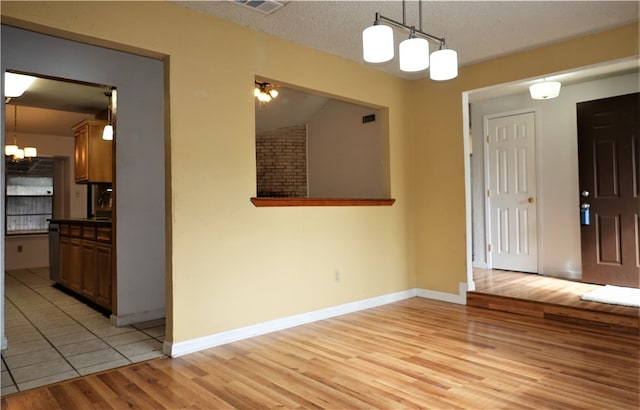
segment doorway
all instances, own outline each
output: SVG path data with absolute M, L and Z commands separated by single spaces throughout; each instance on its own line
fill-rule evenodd
M 3 25 L 1 38 L 3 54 L 1 71 L 12 70 L 32 73 L 47 77 L 66 78 L 85 83 L 110 84 L 117 88 L 123 97 L 119 101 L 118 131 L 120 136 L 116 146 L 118 184 L 116 240 L 118 277 L 116 287 L 118 306 L 110 322 L 120 327 L 165 317 L 166 272 L 165 243 L 165 197 L 165 171 L 164 68 L 163 61 L 58 38 Z M 0 283 L 0 327 L 4 328 L 4 274 Z M 4 272 L 4 236 L 0 236 L 0 247 L 2 254 L 0 269 Z M 1 190 L 0 210 L 4 211 L 4 189 Z M 8 346 L 3 330 L 3 347 Z
M 640 93 L 619 96 L 579 103 L 577 107 L 581 215 L 582 277 L 583 282 L 634 287 L 640 287 L 640 164 L 640 129 L 638 118 Z
M 469 160 L 466 164 L 467 220 L 467 253 L 468 257 L 467 280 L 470 289 L 474 288 L 473 269 L 489 269 L 486 215 L 487 188 L 485 173 L 485 152 L 486 136 L 484 126 L 484 117 L 535 112 L 537 178 L 537 194 L 535 200 L 537 215 L 538 274 L 577 281 L 581 280 L 581 267 L 578 159 L 576 113 L 576 103 L 626 94 L 639 91 L 637 60 L 628 59 L 621 63 L 584 67 L 566 75 L 581 79 L 575 83 L 563 85 L 560 96 L 554 100 L 537 101 L 530 99 L 526 80 L 463 93 L 464 137 L 465 154 Z M 558 74 L 556 78 L 561 79 L 564 74 Z M 605 69 L 611 70 L 602 75 Z
M 485 152 L 485 171 L 487 191 L 486 200 L 487 241 L 488 245 L 488 268 L 537 273 L 537 232 L 535 126 L 535 116 L 534 111 L 516 114 L 501 114 L 485 117 L 485 133 L 486 137 Z

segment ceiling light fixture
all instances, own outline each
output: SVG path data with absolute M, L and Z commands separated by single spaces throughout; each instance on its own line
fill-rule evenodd
M 112 101 L 112 95 L 115 90 L 103 93 L 109 98 L 109 103 L 107 112 L 108 122 L 105 126 L 103 130 L 102 139 L 109 141 L 113 140 L 113 135 L 114 131 L 112 123 L 112 108 L 113 110 Z
M 364 29 L 362 36 L 363 44 L 363 59 L 370 63 L 382 63 L 391 60 L 394 56 L 394 48 L 393 31 L 391 27 L 382 23 L 387 23 L 397 28 L 409 30 L 409 38 L 401 42 L 399 48 L 399 63 L 401 71 L 412 72 L 426 70 L 430 65 L 430 79 L 438 81 L 442 81 L 456 78 L 458 74 L 458 65 L 457 52 L 447 48 L 445 38 L 437 37 L 422 31 L 422 0 L 419 0 L 419 29 L 406 25 L 406 11 L 405 0 L 402 1 L 403 19 L 402 23 L 386 17 L 376 12 L 373 25 Z M 428 39 L 439 44 L 439 49 L 429 56 L 429 48 Z
M 11 160 L 15 162 L 26 158 L 30 159 L 36 157 L 37 157 L 37 149 L 34 147 L 28 147 L 20 148 L 17 144 L 17 107 L 18 106 L 14 105 L 14 137 L 13 144 L 9 144 L 5 146 L 5 155 L 11 157 Z
M 552 99 L 558 97 L 560 92 L 561 83 L 556 81 L 544 81 L 533 84 L 529 87 L 530 94 L 532 99 L 541 100 L 548 99 Z
M 272 99 L 277 97 L 279 93 L 271 83 L 265 82 L 261 82 L 255 81 L 254 95 L 261 104 L 263 104 L 271 101 Z
M 32 76 L 20 74 L 9 72 L 5 72 L 4 83 L 5 98 L 16 98 L 21 96 L 32 84 L 36 78 Z

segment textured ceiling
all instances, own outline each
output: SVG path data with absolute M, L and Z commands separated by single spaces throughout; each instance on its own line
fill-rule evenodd
M 423 31 L 446 39 L 448 47 L 458 52 L 460 65 L 465 65 L 575 37 L 638 21 L 639 1 L 422 1 Z M 269 34 L 363 64 L 361 37 L 362 30 L 373 23 L 375 12 L 402 22 L 402 1 L 306 1 L 298 0 L 286 2 L 285 6 L 271 14 L 267 15 L 229 1 L 174 1 L 174 3 L 196 11 L 229 20 L 257 31 Z M 383 71 L 408 79 L 424 78 L 428 71 L 417 73 L 404 73 L 399 70 L 397 58 L 377 67 Z M 419 1 L 406 1 L 406 24 L 419 26 Z M 396 44 L 407 37 L 406 32 L 395 30 Z M 437 45 L 431 44 L 432 51 Z

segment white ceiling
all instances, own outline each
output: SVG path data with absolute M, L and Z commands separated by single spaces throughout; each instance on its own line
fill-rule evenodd
M 448 47 L 458 52 L 459 62 L 462 66 L 536 47 L 638 21 L 640 1 L 480 1 L 422 1 L 423 31 L 446 39 Z M 285 6 L 267 15 L 230 1 L 172 1 L 186 8 L 234 22 L 240 25 L 363 64 L 361 38 L 363 29 L 372 25 L 376 12 L 398 21 L 402 21 L 402 1 L 396 0 L 380 1 L 310 1 L 299 0 L 284 2 Z M 380 70 L 403 78 L 414 79 L 427 77 L 429 70 L 419 73 L 404 73 L 399 70 L 397 57 L 391 61 L 377 66 Z M 419 26 L 419 1 L 406 1 L 406 24 Z M 409 34 L 395 29 L 396 44 L 406 38 Z M 429 46 L 434 50 L 436 43 Z

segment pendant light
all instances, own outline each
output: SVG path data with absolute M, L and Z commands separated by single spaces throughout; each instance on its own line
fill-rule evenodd
M 21 160 L 25 158 L 31 159 L 32 158 L 37 157 L 37 149 L 34 147 L 28 147 L 20 148 L 17 144 L 17 105 L 14 104 L 14 137 L 13 144 L 5 145 L 5 155 L 12 157 L 12 161 L 17 161 Z
M 373 63 L 382 63 L 391 60 L 394 56 L 394 46 L 393 31 L 391 27 L 382 24 L 379 13 L 376 13 L 376 18 L 374 25 L 369 27 L 364 30 L 362 35 L 363 41 L 363 58 L 366 62 Z
M 421 71 L 431 67 L 430 79 L 438 81 L 442 81 L 456 78 L 458 74 L 458 63 L 457 52 L 447 48 L 445 38 L 440 38 L 422 31 L 422 0 L 419 0 L 419 29 L 406 25 L 406 11 L 405 0 L 402 3 L 403 18 L 401 22 L 386 17 L 377 12 L 372 26 L 365 28 L 362 35 L 363 45 L 363 60 L 369 63 L 381 63 L 391 60 L 394 56 L 393 30 L 390 26 L 400 29 L 408 30 L 410 34 L 408 39 L 401 42 L 399 48 L 399 65 L 401 70 L 407 72 Z M 439 49 L 429 56 L 429 40 L 439 44 Z M 390 25 L 384 25 L 383 22 Z
M 443 81 L 455 78 L 458 74 L 458 67 L 457 52 L 453 50 L 448 49 L 444 43 L 440 47 L 440 49 L 431 54 L 431 60 L 430 79 L 437 81 Z
M 416 37 L 415 31 L 412 31 L 409 38 L 401 42 L 399 46 L 399 64 L 401 71 L 410 72 L 422 71 L 429 67 L 429 45 L 427 39 Z
M 107 112 L 108 120 L 108 124 L 106 125 L 105 126 L 103 130 L 102 139 L 105 140 L 109 141 L 113 140 L 113 136 L 112 113 L 112 92 L 107 92 L 103 93 L 109 98 L 109 103 Z

